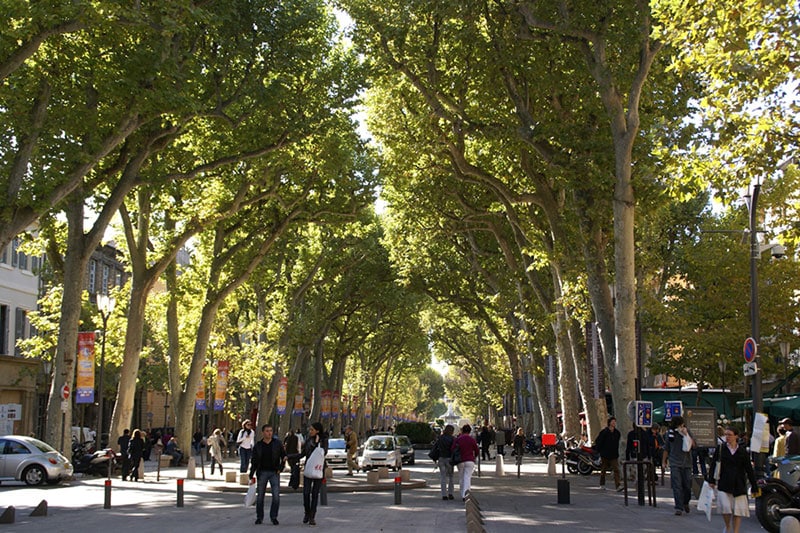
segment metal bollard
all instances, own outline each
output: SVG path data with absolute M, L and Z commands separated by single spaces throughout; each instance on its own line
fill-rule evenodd
M 177 507 L 184 507 L 184 479 L 177 479 Z
M 402 479 L 399 475 L 394 478 L 395 485 L 394 486 L 394 497 L 395 495 L 394 501 L 395 505 L 400 505 L 402 502 L 402 495 L 401 497 L 402 489 Z
M 104 509 L 111 509 L 111 480 L 106 478 L 104 485 Z
M 324 476 L 321 480 L 320 498 L 319 502 L 321 506 L 328 506 L 327 491 L 327 480 Z

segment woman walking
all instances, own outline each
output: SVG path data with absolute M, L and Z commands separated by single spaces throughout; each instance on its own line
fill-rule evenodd
M 739 430 L 729 426 L 724 429 L 725 444 L 721 444 L 714 455 L 707 480 L 710 486 L 718 489 L 718 505 L 725 523 L 724 533 L 739 533 L 742 517 L 749 517 L 749 508 L 746 483 L 749 481 L 754 499 L 760 496 L 760 490 L 757 486 L 753 468 L 746 447 L 738 445 Z
M 461 429 L 461 433 L 454 441 L 452 448 L 452 453 L 459 456 L 460 460 L 457 464 L 459 472 L 460 479 L 459 483 L 462 501 L 466 501 L 466 497 L 471 487 L 471 479 L 475 466 L 475 460 L 480 452 L 477 442 L 470 434 L 472 429 L 469 424 L 465 424 Z
M 304 515 L 303 522 L 312 525 L 316 525 L 315 517 L 316 513 L 320 489 L 322 484 L 322 478 L 312 478 L 308 476 L 310 472 L 304 469 L 303 492 Z M 320 422 L 314 422 L 309 429 L 309 434 L 303 445 L 303 450 L 302 457 L 305 457 L 307 466 L 312 453 L 319 447 L 323 448 L 325 455 L 328 450 L 328 439 Z
M 140 464 L 143 458 L 144 446 L 144 442 L 140 429 L 135 429 L 129 443 L 128 452 L 131 466 L 130 479 L 134 481 L 139 481 L 140 478 L 143 478 L 144 472 L 140 470 Z
M 223 437 L 222 432 L 218 427 L 207 440 L 211 457 L 211 474 L 214 475 L 215 463 L 219 465 L 219 472 L 223 476 L 222 451 L 227 445 L 225 437 Z
M 441 494 L 443 500 L 453 500 L 454 484 L 453 480 L 454 468 L 451 462 L 451 452 L 455 439 L 453 435 L 455 429 L 453 425 L 447 423 L 443 432 L 434 445 L 439 450 L 439 458 L 437 461 L 439 468 L 440 478 Z

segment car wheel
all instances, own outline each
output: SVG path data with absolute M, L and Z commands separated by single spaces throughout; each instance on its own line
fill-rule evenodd
M 31 465 L 24 470 L 22 474 L 22 480 L 27 484 L 25 485 L 34 486 L 40 485 L 47 480 L 46 472 L 41 466 L 37 465 Z

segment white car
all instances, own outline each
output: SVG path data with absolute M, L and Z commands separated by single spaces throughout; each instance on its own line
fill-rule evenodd
M 368 470 L 379 467 L 387 467 L 394 470 L 400 470 L 402 463 L 402 458 L 400 450 L 395 438 L 393 435 L 373 435 L 364 443 L 363 454 L 359 459 L 359 467 L 364 470 Z
M 328 440 L 328 451 L 325 458 L 327 463 L 332 467 L 337 466 L 346 466 L 347 457 L 345 440 L 341 438 L 333 438 Z

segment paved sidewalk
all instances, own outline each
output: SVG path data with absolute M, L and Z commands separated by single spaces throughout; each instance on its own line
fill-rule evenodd
M 255 510 L 243 507 L 244 486 L 226 484 L 218 473 L 213 476 L 206 470 L 206 479 L 185 479 L 184 484 L 184 507 L 177 508 L 177 480 L 186 477 L 186 468 L 169 468 L 162 471 L 160 481 L 156 481 L 155 462 L 148 462 L 144 482 L 123 482 L 117 478 L 112 480 L 111 509 L 103 509 L 105 478 L 82 478 L 63 485 L 34 488 L 4 482 L 0 488 L 0 514 L 9 504 L 17 507 L 15 524 L 0 524 L 0 532 L 73 532 L 83 530 L 112 530 L 116 533 L 137 532 L 168 528 L 175 531 L 214 532 L 235 530 L 306 531 L 311 527 L 302 524 L 302 494 L 286 488 L 287 475 L 283 473 L 279 526 L 254 525 Z M 557 504 L 556 477 L 547 477 L 545 460 L 526 456 L 521 477 L 517 478 L 515 465 L 506 463 L 506 476 L 497 476 L 494 463 L 481 465 L 482 475 L 473 477 L 473 494 L 483 513 L 485 530 L 489 533 L 512 533 L 525 531 L 660 532 L 720 532 L 723 524 L 720 515 L 712 515 L 711 523 L 692 506 L 692 512 L 682 516 L 674 516 L 668 478 L 665 486 L 657 485 L 657 507 L 639 506 L 633 493 L 626 508 L 621 493 L 600 490 L 597 475 L 586 477 L 569 475 L 571 504 Z M 344 470 L 335 470 L 326 506 L 320 506 L 317 515 L 318 528 L 331 533 L 375 532 L 402 533 L 466 531 L 465 504 L 458 499 L 451 501 L 440 500 L 438 475 L 423 451 L 418 451 L 416 465 L 409 468 L 412 480 L 426 481 L 425 487 L 403 490 L 401 505 L 394 505 L 394 481 L 385 482 L 384 490 L 360 491 L 366 484 L 366 476 L 361 473 L 352 478 L 344 477 Z M 763 531 L 755 518 L 751 503 L 751 517 L 743 522 L 741 533 Z M 48 501 L 49 511 L 47 517 L 29 517 L 30 512 L 43 499 Z M 225 463 L 226 470 L 239 469 L 232 458 Z

